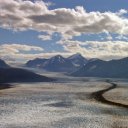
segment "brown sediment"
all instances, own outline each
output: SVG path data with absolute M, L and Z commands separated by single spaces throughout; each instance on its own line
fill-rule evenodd
M 96 92 L 94 92 L 91 94 L 92 98 L 96 99 L 95 100 L 105 104 L 112 105 L 120 107 L 123 107 L 128 109 L 128 105 L 123 104 L 114 102 L 112 101 L 110 101 L 105 98 L 104 97 L 103 95 L 104 93 L 116 88 L 117 86 L 117 84 L 111 82 L 107 82 L 110 83 L 112 86 L 106 89 L 101 90 Z
M 13 86 L 9 84 L 5 84 L 3 83 L 1 84 L 0 85 L 0 90 L 12 88 Z

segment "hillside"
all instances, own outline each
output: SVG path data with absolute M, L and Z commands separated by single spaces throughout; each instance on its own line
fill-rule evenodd
M 89 62 L 84 66 L 80 69 L 75 72 L 74 72 L 70 75 L 74 76 L 83 77 L 102 77 L 117 78 L 128 78 L 128 58 L 122 58 L 124 59 L 117 60 L 105 61 L 97 59 L 98 60 L 91 61 Z
M 0 83 L 6 83 L 19 82 L 17 83 L 22 82 L 48 82 L 53 81 L 53 79 L 43 76 L 36 74 L 30 71 L 24 69 L 14 68 L 0 68 Z

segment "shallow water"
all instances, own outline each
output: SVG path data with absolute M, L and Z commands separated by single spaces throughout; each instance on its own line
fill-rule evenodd
M 90 95 L 91 93 L 96 91 L 101 90 L 110 86 L 108 83 L 94 79 L 84 79 L 79 78 L 79 80 L 74 78 L 70 78 L 66 82 L 60 80 L 56 83 L 39 83 L 31 84 L 33 83 L 27 84 L 16 84 L 15 88 L 4 90 L 1 91 L 0 100 L 0 128 L 128 128 L 128 109 L 121 107 L 108 105 L 106 104 L 100 103 L 91 98 Z M 126 90 L 128 86 L 122 82 L 119 82 L 121 88 L 120 92 L 118 88 L 104 94 L 105 97 L 112 101 L 120 102 L 124 103 L 124 99 L 126 104 L 128 104 L 128 95 Z

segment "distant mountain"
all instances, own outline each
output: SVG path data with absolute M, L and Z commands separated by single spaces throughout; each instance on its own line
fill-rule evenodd
M 27 67 L 39 68 L 44 66 L 42 65 L 49 59 L 37 58 L 36 59 L 28 61 L 26 64 Z
M 4 62 L 4 61 L 0 59 L 0 68 L 8 68 L 10 66 Z
M 45 63 L 43 67 L 45 69 L 49 71 L 58 72 L 68 72 L 72 71 L 75 67 L 74 66 L 71 62 L 71 61 L 65 58 L 60 55 L 56 55 L 58 56 L 55 56 L 51 58 L 47 61 Z
M 116 78 L 128 78 L 128 58 L 122 58 L 124 59 L 117 60 L 105 61 L 97 59 L 89 62 L 84 66 L 77 71 L 72 73 L 71 75 L 73 76 L 84 77 L 101 77 Z
M 36 74 L 30 71 L 24 69 L 14 68 L 0 68 L 0 83 L 4 83 L 19 82 L 17 83 L 22 82 L 48 82 L 53 81 L 53 79 L 43 76 Z
M 56 72 L 71 72 L 75 71 L 86 64 L 88 60 L 84 58 L 81 54 L 75 54 L 67 58 L 62 57 L 64 56 L 58 55 L 57 55 L 48 59 L 45 59 L 37 58 L 33 60 L 28 61 L 28 62 L 24 65 L 28 67 L 39 68 L 49 71 Z
M 79 68 L 80 67 L 84 66 L 84 65 L 89 61 L 80 54 L 78 53 L 76 54 L 75 54 L 67 58 L 72 62 L 73 65 L 74 63 L 74 66 Z

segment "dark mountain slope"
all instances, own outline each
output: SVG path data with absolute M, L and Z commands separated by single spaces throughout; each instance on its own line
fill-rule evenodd
M 59 55 L 55 56 L 51 58 L 45 63 L 43 68 L 49 71 L 60 72 L 68 72 L 73 70 L 74 68 L 74 66 L 71 62 L 71 61 Z
M 4 62 L 4 61 L 0 59 L 0 68 L 8 68 L 10 66 Z
M 87 63 L 87 64 L 77 71 L 71 74 L 73 76 L 88 77 L 102 77 L 117 78 L 128 78 L 128 58 L 122 58 L 124 59 L 116 60 L 106 61 L 98 60 L 92 61 Z
M 36 74 L 30 71 L 24 69 L 14 68 L 0 68 L 0 83 L 4 83 L 19 82 L 17 83 L 22 82 L 48 82 L 53 81 L 53 79 L 43 76 Z
M 80 54 L 78 53 L 76 54 L 75 54 L 67 58 L 75 65 L 73 66 L 75 66 L 79 68 L 80 67 L 84 66 L 84 65 L 89 61 Z
M 45 59 L 37 58 L 33 60 L 29 60 L 25 65 L 28 67 L 38 68 L 43 67 L 43 64 L 49 59 Z

